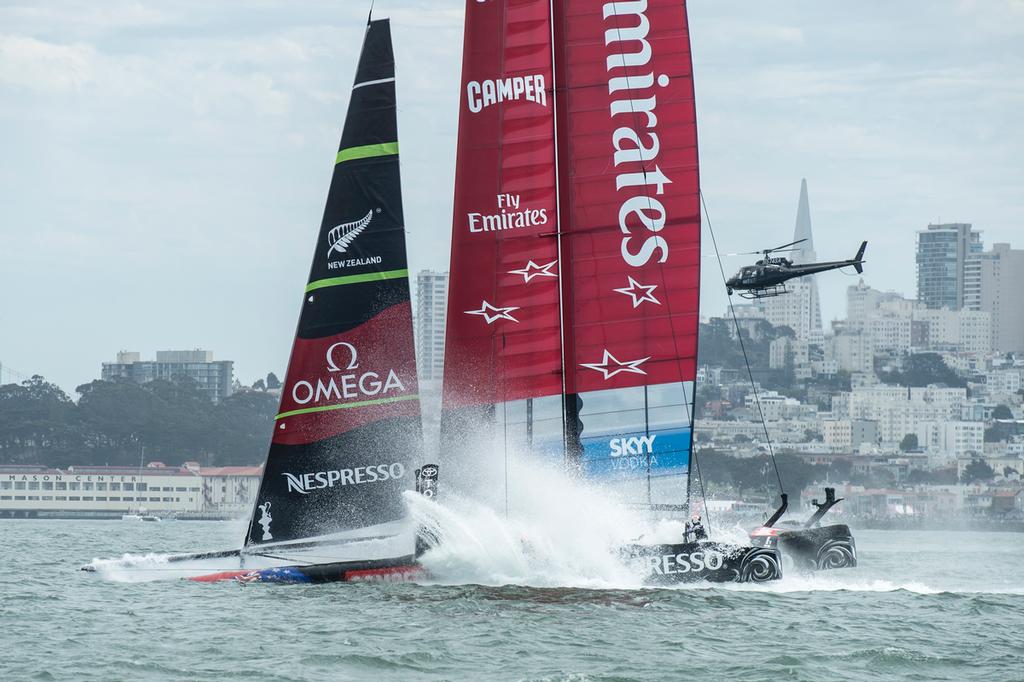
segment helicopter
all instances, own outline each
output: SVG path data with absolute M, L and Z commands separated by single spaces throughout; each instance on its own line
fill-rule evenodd
M 808 240 L 803 239 L 777 247 L 749 253 L 763 255 L 754 265 L 742 267 L 739 272 L 726 282 L 727 292 L 730 296 L 736 291 L 740 291 L 740 297 L 747 299 L 757 299 L 789 293 L 785 282 L 792 279 L 852 265 L 858 274 L 863 272 L 862 264 L 867 242 L 863 242 L 854 258 L 850 260 L 801 264 L 795 264 L 786 257 L 772 257 L 773 253 L 798 250 L 790 248 Z

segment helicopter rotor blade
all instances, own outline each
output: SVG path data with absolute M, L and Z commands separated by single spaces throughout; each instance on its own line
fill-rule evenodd
M 807 241 L 807 237 L 803 239 L 799 240 L 770 249 L 762 250 L 762 252 L 773 252 L 780 251 L 789 247 L 794 246 L 803 242 Z M 796 249 L 789 249 L 792 250 L 798 250 Z

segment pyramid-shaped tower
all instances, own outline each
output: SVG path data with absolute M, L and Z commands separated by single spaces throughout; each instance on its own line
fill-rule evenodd
M 771 298 L 763 299 L 762 305 L 766 319 L 775 326 L 788 326 L 795 332 L 798 341 L 811 345 L 822 345 L 823 339 L 819 294 L 814 275 L 793 280 L 787 283 L 790 293 Z M 804 178 L 801 183 L 801 188 L 794 232 L 793 241 L 804 240 L 789 257 L 796 263 L 808 263 L 816 260 L 816 254 L 814 249 L 807 182 Z

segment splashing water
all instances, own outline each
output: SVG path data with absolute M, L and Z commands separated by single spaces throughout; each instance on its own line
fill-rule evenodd
M 409 492 L 405 497 L 416 522 L 440 541 L 420 559 L 437 581 L 445 583 L 512 584 L 539 586 L 614 587 L 622 588 L 639 587 L 643 577 L 619 558 L 617 548 L 642 536 L 645 542 L 679 542 L 683 533 L 683 521 L 668 520 L 651 525 L 643 515 L 619 503 L 607 490 L 571 478 L 558 469 L 538 462 L 526 467 L 516 467 L 508 486 L 517 492 L 506 501 L 503 496 L 445 493 L 440 504 Z

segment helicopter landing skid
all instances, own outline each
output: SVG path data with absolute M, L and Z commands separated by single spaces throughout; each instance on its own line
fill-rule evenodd
M 785 284 L 779 284 L 774 286 L 744 291 L 739 292 L 739 296 L 745 299 L 751 300 L 779 296 L 790 292 Z

